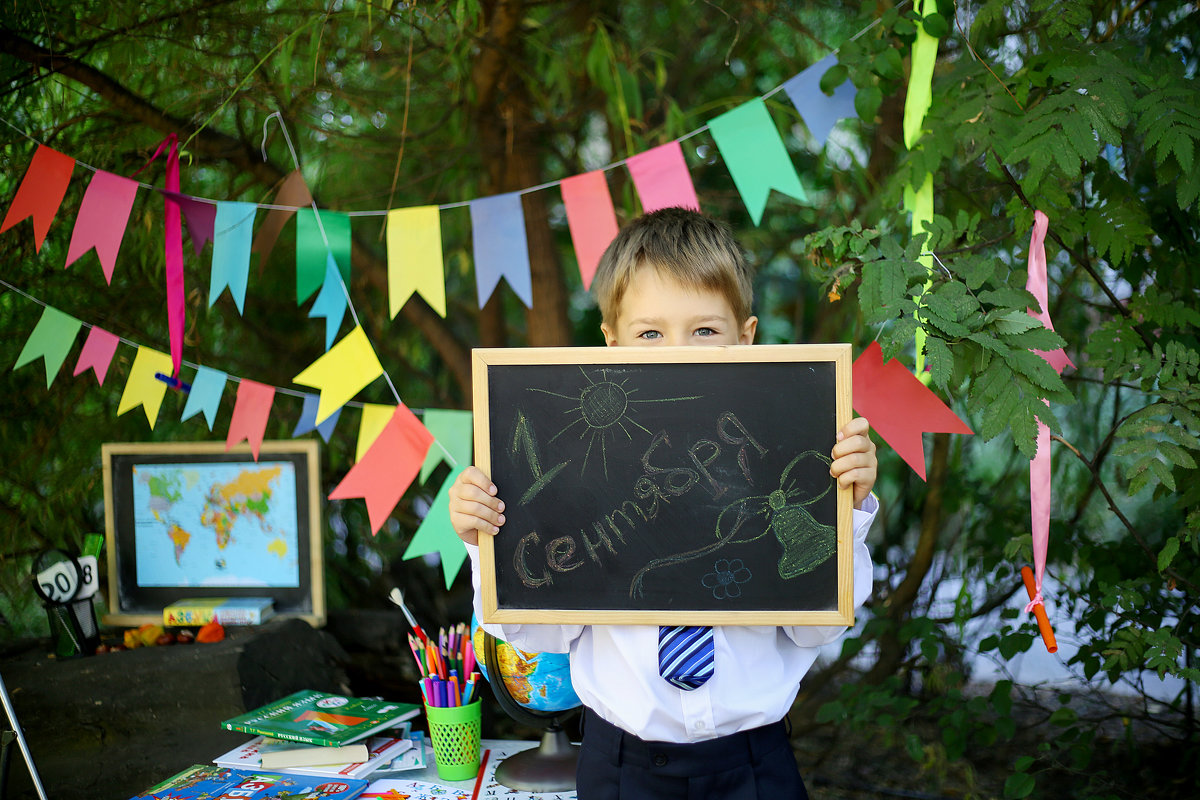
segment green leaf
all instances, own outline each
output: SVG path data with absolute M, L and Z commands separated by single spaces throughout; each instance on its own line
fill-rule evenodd
M 820 90 L 827 96 L 832 96 L 835 90 L 848 79 L 848 69 L 844 64 L 838 63 L 826 70 L 821 77 L 819 83 Z
M 944 389 L 947 385 L 953 368 L 953 356 L 946 342 L 939 338 L 930 336 L 926 338 L 925 345 L 926 363 L 930 370 L 932 382 L 937 386 Z
M 998 332 L 1002 334 L 1018 334 L 1032 329 L 1041 325 L 1039 321 L 1025 312 L 1013 310 L 997 318 L 993 323 Z
M 882 93 L 879 87 L 874 85 L 859 88 L 856 94 L 854 102 L 856 112 L 861 120 L 868 123 L 874 122 L 882 100 Z
M 925 31 L 929 35 L 939 39 L 943 38 L 949 33 L 950 29 L 949 24 L 944 16 L 938 13 L 932 13 L 924 16 L 922 20 L 922 24 Z
M 1005 780 L 1004 787 L 1004 798 L 1007 800 L 1021 800 L 1029 796 L 1033 791 L 1036 786 L 1036 779 L 1028 773 L 1019 772 L 1011 775 Z
M 1172 536 L 1167 539 L 1159 553 L 1157 559 L 1157 567 L 1160 572 L 1166 570 L 1171 564 L 1179 551 L 1180 545 L 1180 541 L 1178 537 Z

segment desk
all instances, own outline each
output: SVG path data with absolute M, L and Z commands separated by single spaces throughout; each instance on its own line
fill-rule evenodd
M 392 773 L 380 771 L 370 775 L 371 783 L 365 793 L 359 796 L 364 800 L 462 800 L 481 800 L 485 798 L 504 798 L 508 800 L 576 800 L 576 791 L 533 793 L 514 790 L 495 782 L 494 773 L 497 766 L 506 756 L 537 746 L 538 742 L 489 739 L 482 739 L 481 744 L 482 757 L 486 758 L 480 780 L 444 781 L 437 777 L 433 747 L 427 740 L 424 745 L 426 768 Z

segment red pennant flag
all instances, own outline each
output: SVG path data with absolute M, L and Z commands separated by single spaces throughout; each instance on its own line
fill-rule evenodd
M 388 422 L 367 451 L 329 495 L 329 499 L 345 499 L 361 497 L 366 501 L 372 533 L 377 533 L 416 476 L 433 441 L 433 437 L 409 409 L 400 403 L 396 408 Z
M 75 159 L 39 144 L 24 178 L 0 227 L 0 234 L 28 217 L 32 217 L 35 236 L 35 251 L 39 252 L 54 217 L 64 198 L 75 163 Z
M 276 388 L 243 378 L 240 382 L 229 428 L 225 449 L 228 451 L 243 440 L 248 441 L 255 461 L 257 461 Z
M 868 419 L 872 427 L 922 479 L 927 480 L 922 436 L 923 432 L 942 432 L 972 434 L 972 430 L 905 366 L 894 358 L 884 365 L 880 345 L 874 341 L 853 364 L 853 408 L 862 416 Z
M 679 141 L 673 141 L 628 158 L 626 164 L 631 174 L 645 214 L 661 208 L 676 206 L 701 210 Z
M 601 255 L 618 233 L 618 225 L 604 170 L 599 170 L 563 179 L 561 190 L 579 268 L 585 290 L 589 289 Z
M 73 375 L 77 376 L 90 368 L 94 370 L 99 385 L 103 385 L 106 374 L 119 342 L 119 337 L 93 325 L 81 350 Z
M 107 172 L 97 171 L 86 191 L 78 213 L 69 246 L 65 267 L 69 266 L 94 246 L 105 274 L 106 280 L 110 285 L 116 259 L 138 187 L 135 181 Z

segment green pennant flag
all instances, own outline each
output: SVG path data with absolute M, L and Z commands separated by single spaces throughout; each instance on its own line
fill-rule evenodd
M 771 189 L 776 189 L 801 201 L 807 201 L 807 196 L 773 121 L 763 101 L 757 98 L 709 121 L 709 128 L 738 190 L 755 224 L 760 224 Z
M 81 321 L 47 305 L 23 348 L 13 368 L 15 370 L 40 357 L 44 358 L 46 373 L 46 384 L 49 389 L 61 367 L 82 325 Z
M 426 409 L 421 421 L 441 446 L 435 445 L 431 446 L 420 471 L 419 480 L 422 484 L 442 460 L 448 460 L 455 470 L 471 464 L 473 429 L 471 411 L 436 409 Z
M 296 251 L 297 287 L 297 305 L 301 304 L 322 287 L 325 278 L 328 254 L 332 253 L 344 283 L 349 286 L 351 274 L 351 250 L 352 246 L 350 217 L 344 213 L 322 210 L 319 214 L 310 208 L 297 209 Z
M 420 524 L 402 558 L 406 560 L 437 552 L 440 556 L 446 587 L 448 591 L 467 556 L 466 547 L 451 526 L 448 505 L 448 492 L 459 474 L 467 465 L 460 462 L 460 466 L 452 470 L 440 489 L 424 519 Z

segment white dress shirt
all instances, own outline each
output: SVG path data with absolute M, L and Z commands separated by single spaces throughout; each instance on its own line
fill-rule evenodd
M 773 723 L 785 717 L 797 694 L 800 681 L 816 660 L 820 647 L 836 640 L 847 630 L 841 626 L 714 626 L 715 674 L 697 690 L 685 691 L 670 684 L 658 673 L 658 625 L 604 625 L 486 624 L 485 630 L 525 651 L 569 653 L 573 687 L 583 703 L 607 721 L 645 740 L 683 743 L 701 741 Z M 873 494 L 853 514 L 854 609 L 859 609 L 871 592 L 873 567 L 865 539 L 879 506 Z M 482 621 L 478 547 L 467 545 L 472 565 L 475 616 Z

